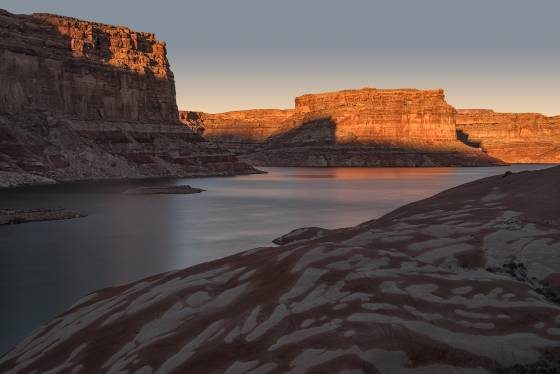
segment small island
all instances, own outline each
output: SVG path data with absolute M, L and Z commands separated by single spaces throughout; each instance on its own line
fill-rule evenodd
M 198 188 L 192 187 L 189 185 L 180 185 L 178 186 L 168 186 L 146 187 L 141 187 L 127 190 L 123 193 L 128 194 L 139 194 L 143 195 L 162 194 L 192 194 L 199 193 L 205 191 L 205 190 Z
M 19 224 L 40 221 L 61 220 L 85 217 L 88 215 L 72 211 L 68 211 L 63 209 L 39 209 L 29 210 L 7 209 L 0 209 L 0 225 L 4 225 Z

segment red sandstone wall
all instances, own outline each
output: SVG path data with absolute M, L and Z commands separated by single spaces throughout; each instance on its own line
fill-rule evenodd
M 336 126 L 336 143 L 344 143 L 350 141 L 356 141 L 360 143 L 367 143 L 381 141 L 393 142 L 422 140 L 435 141 L 456 141 L 455 124 L 455 109 L 446 103 L 443 90 L 430 90 L 402 89 L 392 90 L 367 88 L 358 90 L 348 90 L 329 93 L 304 95 L 295 99 L 296 113 L 304 122 L 307 116 L 331 118 Z
M 459 109 L 457 116 L 457 128 L 467 134 L 470 141 L 479 142 L 485 151 L 490 155 L 511 163 L 560 163 L 560 116 L 548 117 L 538 113 L 499 113 L 485 109 Z
M 288 130 L 294 127 L 293 114 L 294 110 L 266 109 L 235 111 L 215 114 L 181 111 L 180 116 L 181 121 L 191 126 L 197 126 L 195 122 L 204 128 L 203 134 L 206 139 L 213 141 L 238 142 L 253 143 L 261 143 L 273 136 Z
M 153 34 L 133 31 L 125 27 L 112 26 L 65 17 L 44 14 L 14 15 L 0 9 L 0 187 L 70 180 L 166 176 L 220 175 L 254 172 L 253 167 L 241 162 L 230 152 L 204 142 L 202 138 L 179 123 L 176 104 L 174 79 L 167 60 L 164 43 L 156 40 Z
M 333 141 L 337 143 L 357 142 L 361 143 L 380 142 L 392 143 L 421 141 L 456 142 L 455 125 L 455 110 L 447 104 L 442 90 L 424 90 L 408 89 L 396 90 L 362 89 L 319 94 L 304 95 L 295 99 L 295 110 L 254 110 L 238 111 L 215 114 L 198 113 L 199 117 L 203 124 L 205 138 L 215 141 L 260 143 L 298 128 L 303 124 L 315 121 L 330 121 L 335 129 Z M 182 115 L 184 123 L 194 123 L 186 120 L 187 112 Z
M 0 10 L 0 74 L 2 81 L 0 88 L 0 113 L 15 113 L 23 111 L 47 111 L 56 115 L 85 120 L 97 120 L 127 122 L 148 122 L 177 121 L 174 80 L 166 56 L 165 43 L 156 40 L 153 34 L 133 31 L 125 27 L 112 26 L 48 14 L 36 14 L 29 16 L 16 16 Z

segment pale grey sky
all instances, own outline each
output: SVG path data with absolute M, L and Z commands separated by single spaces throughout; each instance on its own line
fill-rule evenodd
M 393 88 L 408 87 L 445 89 L 449 103 L 460 108 L 483 107 L 503 111 L 541 112 L 560 115 L 560 0 L 388 0 L 384 1 L 350 0 L 343 1 L 327 0 L 204 0 L 198 1 L 148 0 L 0 0 L 0 8 L 16 13 L 48 12 L 113 24 L 126 25 L 136 30 L 154 32 L 158 38 L 167 42 L 170 62 L 176 78 L 178 104 L 180 108 L 213 112 L 249 108 L 293 107 L 293 97 L 306 93 L 365 87 Z

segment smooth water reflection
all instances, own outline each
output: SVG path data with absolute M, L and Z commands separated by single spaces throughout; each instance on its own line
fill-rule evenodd
M 546 167 L 537 165 L 472 168 L 343 168 L 321 169 L 293 168 L 266 168 L 269 174 L 223 178 L 180 179 L 122 183 L 80 184 L 0 191 L 0 208 L 47 208 L 60 207 L 87 213 L 86 218 L 63 221 L 42 222 L 0 227 L 0 290 L 2 301 L 0 312 L 0 353 L 7 350 L 29 332 L 67 308 L 80 297 L 94 290 L 130 281 L 156 273 L 189 266 L 229 255 L 244 249 L 271 244 L 272 239 L 297 227 L 314 226 L 333 228 L 354 225 L 380 216 L 406 203 L 430 196 L 447 188 L 489 175 Z M 123 195 L 122 191 L 134 186 L 146 185 L 187 184 L 206 189 L 201 195 Z

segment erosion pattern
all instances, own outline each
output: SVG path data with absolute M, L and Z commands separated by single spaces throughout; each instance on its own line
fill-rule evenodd
M 198 125 L 204 128 L 203 134 L 209 140 L 223 145 L 236 152 L 246 154 L 244 158 L 257 165 L 288 166 L 418 166 L 441 165 L 481 165 L 500 164 L 498 160 L 489 157 L 478 149 L 457 140 L 455 124 L 455 109 L 445 102 L 443 90 L 421 90 L 411 89 L 387 90 L 369 89 L 349 90 L 329 93 L 305 95 L 295 98 L 295 110 L 255 110 L 210 114 L 200 113 Z
M 0 186 L 92 178 L 224 174 L 251 171 L 250 167 L 237 161 L 236 157 L 213 146 L 205 145 L 202 138 L 180 124 L 177 113 L 174 79 L 167 60 L 165 44 L 155 39 L 153 34 L 133 31 L 125 27 L 112 26 L 48 14 L 16 15 L 0 10 L 0 180 Z
M 465 135 L 470 141 L 478 144 L 490 155 L 510 163 L 560 163 L 560 116 L 549 117 L 536 113 L 497 113 L 492 110 L 478 109 L 464 109 L 457 112 L 457 129 Z
M 560 189 L 560 166 L 546 170 L 491 177 L 457 187 L 420 202 L 407 205 L 376 220 L 353 227 L 329 231 L 313 228 L 284 237 L 283 246 L 255 248 L 223 259 L 182 270 L 161 274 L 130 284 L 107 289 L 88 295 L 66 312 L 40 328 L 0 359 L 0 371 L 13 373 L 38 371 L 137 372 L 303 373 L 310 372 L 449 373 L 486 373 L 498 366 L 529 364 L 544 356 L 560 357 L 560 305 L 557 291 L 560 284 Z

